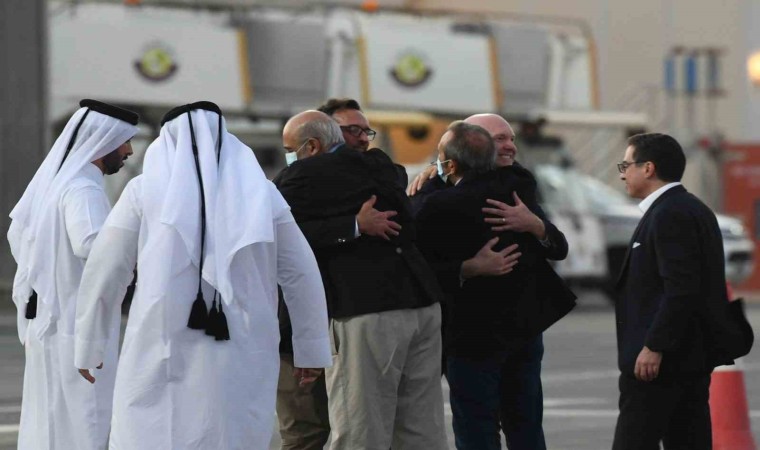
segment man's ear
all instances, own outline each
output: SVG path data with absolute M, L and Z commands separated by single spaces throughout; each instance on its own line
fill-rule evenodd
M 657 178 L 655 162 L 649 161 L 645 163 L 645 177 L 648 178 Z
M 458 175 L 459 173 L 458 161 L 452 159 L 448 162 L 449 168 L 449 174 L 453 174 Z
M 323 151 L 321 143 L 318 139 L 313 138 L 309 138 L 308 141 L 309 150 L 309 154 L 310 156 L 314 156 L 318 154 L 323 153 Z

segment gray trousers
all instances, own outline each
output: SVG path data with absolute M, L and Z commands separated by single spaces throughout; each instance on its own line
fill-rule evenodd
M 440 450 L 448 448 L 445 430 L 441 381 L 441 310 L 438 303 L 424 308 L 396 310 L 331 320 L 331 338 L 333 345 L 333 366 L 325 371 L 332 436 L 330 450 Z

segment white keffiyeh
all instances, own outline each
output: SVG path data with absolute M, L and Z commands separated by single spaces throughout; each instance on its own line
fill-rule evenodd
M 274 241 L 273 212 L 278 213 L 289 208 L 281 196 L 272 196 L 264 173 L 249 148 L 227 131 L 222 118 L 221 130 L 222 146 L 217 159 L 220 116 L 215 112 L 196 108 L 191 113 L 184 113 L 164 124 L 158 137 L 147 149 L 143 167 L 144 219 L 152 228 L 159 230 L 146 247 L 151 254 L 142 258 L 146 263 L 140 275 L 142 286 L 159 296 L 171 290 L 172 276 L 190 264 L 200 267 L 201 243 L 201 194 L 193 152 L 189 114 L 192 118 L 205 197 L 206 229 L 203 269 L 203 279 L 217 290 L 226 304 L 230 304 L 234 297 L 230 273 L 230 268 L 236 253 L 241 249 L 252 244 Z M 180 239 L 187 254 L 170 253 L 175 239 Z M 167 263 L 167 254 L 173 255 Z
M 10 214 L 11 220 L 8 237 L 12 253 L 18 266 L 13 285 L 13 300 L 17 307 L 19 337 L 23 341 L 28 323 L 24 316 L 25 308 L 33 289 L 38 295 L 37 329 L 38 337 L 42 337 L 48 328 L 58 317 L 60 308 L 57 303 L 55 265 L 58 239 L 65 233 L 65 226 L 58 211 L 61 195 L 74 177 L 88 164 L 110 153 L 129 140 L 137 133 L 137 127 L 119 119 L 82 107 L 73 115 L 32 179 L 23 195 Z M 68 145 L 76 132 L 76 138 L 64 162 Z

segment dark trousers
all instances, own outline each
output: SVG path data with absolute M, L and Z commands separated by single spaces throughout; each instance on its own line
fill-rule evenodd
M 633 376 L 621 375 L 619 380 L 620 396 L 619 404 L 620 412 L 615 432 L 613 450 L 659 450 L 661 440 L 666 450 L 710 450 L 712 446 L 711 424 L 709 404 L 709 396 L 710 374 L 701 376 L 677 377 L 670 379 L 656 379 L 651 382 L 638 381 Z
M 517 351 L 503 353 L 487 359 L 476 360 L 451 356 L 447 357 L 447 377 L 450 388 L 450 402 L 452 410 L 456 449 L 461 450 L 500 450 L 500 428 L 504 433 L 509 450 L 546 450 L 542 426 L 543 408 L 543 397 L 540 375 L 543 352 L 543 341 L 540 335 Z

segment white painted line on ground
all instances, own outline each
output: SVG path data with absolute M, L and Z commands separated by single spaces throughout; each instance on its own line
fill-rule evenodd
M 619 411 L 615 409 L 598 410 L 590 409 L 545 409 L 543 413 L 544 417 L 566 417 L 589 418 L 618 417 Z
M 542 374 L 542 382 L 549 384 L 560 384 L 577 382 L 582 381 L 590 381 L 613 378 L 619 377 L 620 373 L 618 369 L 606 369 L 602 370 L 574 371 L 544 371 Z M 753 372 L 760 371 L 760 363 L 747 363 L 739 366 L 743 372 Z
M 575 405 L 583 406 L 600 405 L 615 403 L 615 399 L 609 399 L 594 397 L 588 398 L 544 398 L 543 404 L 545 408 L 552 408 Z
M 618 369 L 609 369 L 607 370 L 593 370 L 577 372 L 573 371 L 544 371 L 542 375 L 542 382 L 555 384 L 570 383 L 581 381 L 588 381 L 612 378 L 617 378 L 620 373 Z

